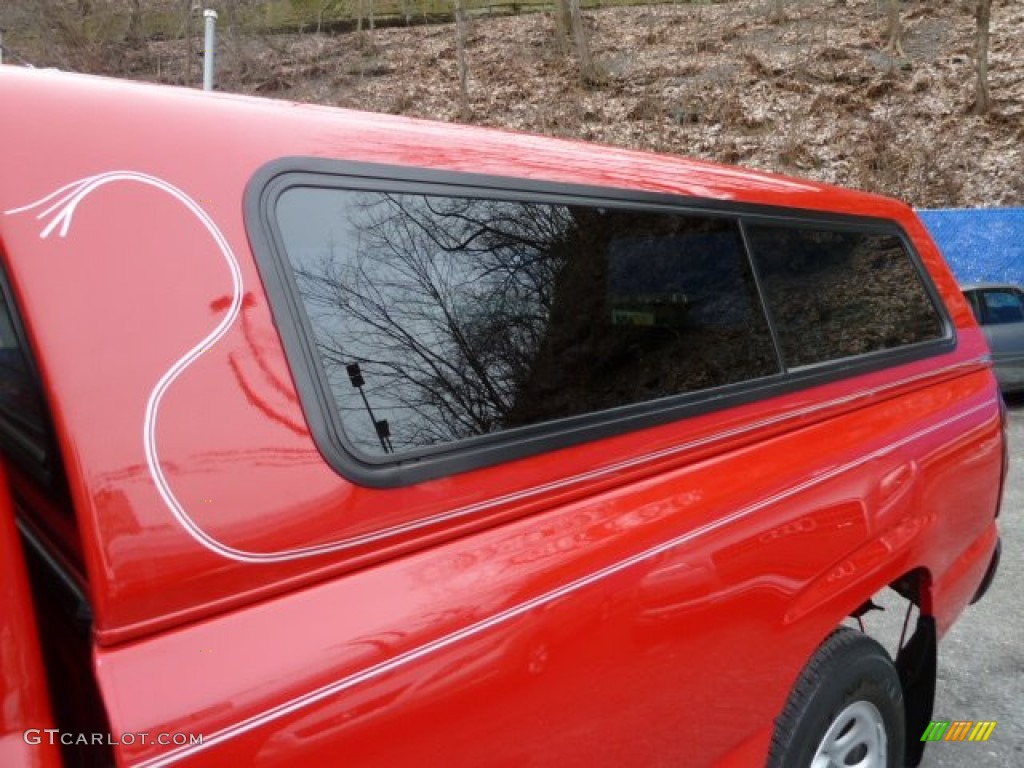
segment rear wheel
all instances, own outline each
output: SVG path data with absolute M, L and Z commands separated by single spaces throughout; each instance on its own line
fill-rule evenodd
M 852 629 L 843 626 L 825 640 L 802 671 L 776 724 L 768 760 L 768 768 L 900 768 L 903 764 L 905 743 L 904 706 L 899 677 L 887 652 L 874 640 Z

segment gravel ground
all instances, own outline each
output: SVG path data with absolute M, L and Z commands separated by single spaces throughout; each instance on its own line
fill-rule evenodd
M 948 768 L 970 765 L 987 768 L 1017 768 L 1024 765 L 1024 615 L 1019 599 L 1024 590 L 1024 457 L 1024 398 L 1010 402 L 1011 471 L 1001 518 L 1003 553 L 1000 569 L 991 590 L 981 602 L 969 608 L 940 644 L 938 689 L 934 718 L 946 720 L 994 720 L 998 723 L 988 743 L 934 743 L 927 746 L 924 768 Z

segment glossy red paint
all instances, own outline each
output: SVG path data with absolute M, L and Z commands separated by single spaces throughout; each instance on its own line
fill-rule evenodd
M 910 208 L 888 199 L 780 177 L 685 160 L 522 135 L 6 67 L 0 74 L 0 101 L 20 107 L 1 144 L 0 234 L 54 415 L 81 539 L 65 543 L 95 612 L 95 668 L 114 732 L 202 732 L 203 744 L 176 748 L 137 743 L 116 748 L 121 765 L 325 764 L 380 765 L 644 765 L 679 754 L 691 765 L 742 764 L 766 751 L 772 723 L 801 667 L 824 636 L 868 596 L 912 570 L 924 569 L 935 585 L 925 602 L 944 632 L 968 603 L 992 556 L 1002 447 L 997 394 L 983 337 L 941 257 Z M 311 439 L 249 246 L 242 213 L 242 191 L 258 167 L 283 156 L 316 156 L 550 180 L 885 217 L 897 221 L 912 238 L 955 323 L 959 343 L 947 354 L 715 413 L 410 487 L 382 490 L 353 485 L 329 469 Z M 188 517 L 174 515 L 147 465 L 145 426 L 161 376 L 230 312 L 234 286 L 223 252 L 187 198 L 204 210 L 237 260 L 243 298 L 239 320 L 165 391 L 152 434 L 166 480 Z M 80 179 L 129 170 L 88 192 L 68 220 L 40 239 L 61 209 L 12 213 Z
M 31 594 L 29 589 L 5 471 L 0 464 L 0 582 L 3 586 L 0 601 L 0 679 L 3 685 L 0 695 L 0 765 L 30 768 L 50 768 L 61 765 L 58 749 L 50 743 L 43 730 L 53 727 L 46 685 L 46 676 L 41 658 Z

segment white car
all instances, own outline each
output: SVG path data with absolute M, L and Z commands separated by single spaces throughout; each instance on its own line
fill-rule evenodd
M 1024 289 L 1008 284 L 974 284 L 961 286 L 977 320 L 982 327 L 992 351 L 998 381 L 1003 392 L 1024 392 Z

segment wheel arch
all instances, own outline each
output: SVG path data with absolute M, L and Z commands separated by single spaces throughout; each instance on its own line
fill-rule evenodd
M 851 607 L 852 599 L 836 604 L 835 623 L 819 638 L 821 643 L 840 625 L 856 622 L 860 630 L 889 649 L 900 680 L 903 693 L 905 713 L 905 765 L 918 766 L 922 760 L 925 746 L 920 737 L 932 717 L 936 689 L 938 632 L 934 611 L 932 573 L 925 567 L 919 566 L 911 569 L 894 579 L 888 580 L 880 573 L 874 575 L 874 584 L 865 579 L 869 589 L 857 592 L 860 596 L 870 589 L 870 597 Z M 889 591 L 906 603 L 908 620 L 914 607 L 918 611 L 913 631 L 906 637 L 910 622 L 905 623 L 901 631 L 893 637 L 892 633 L 865 626 L 862 619 L 881 604 L 890 604 L 895 601 Z

